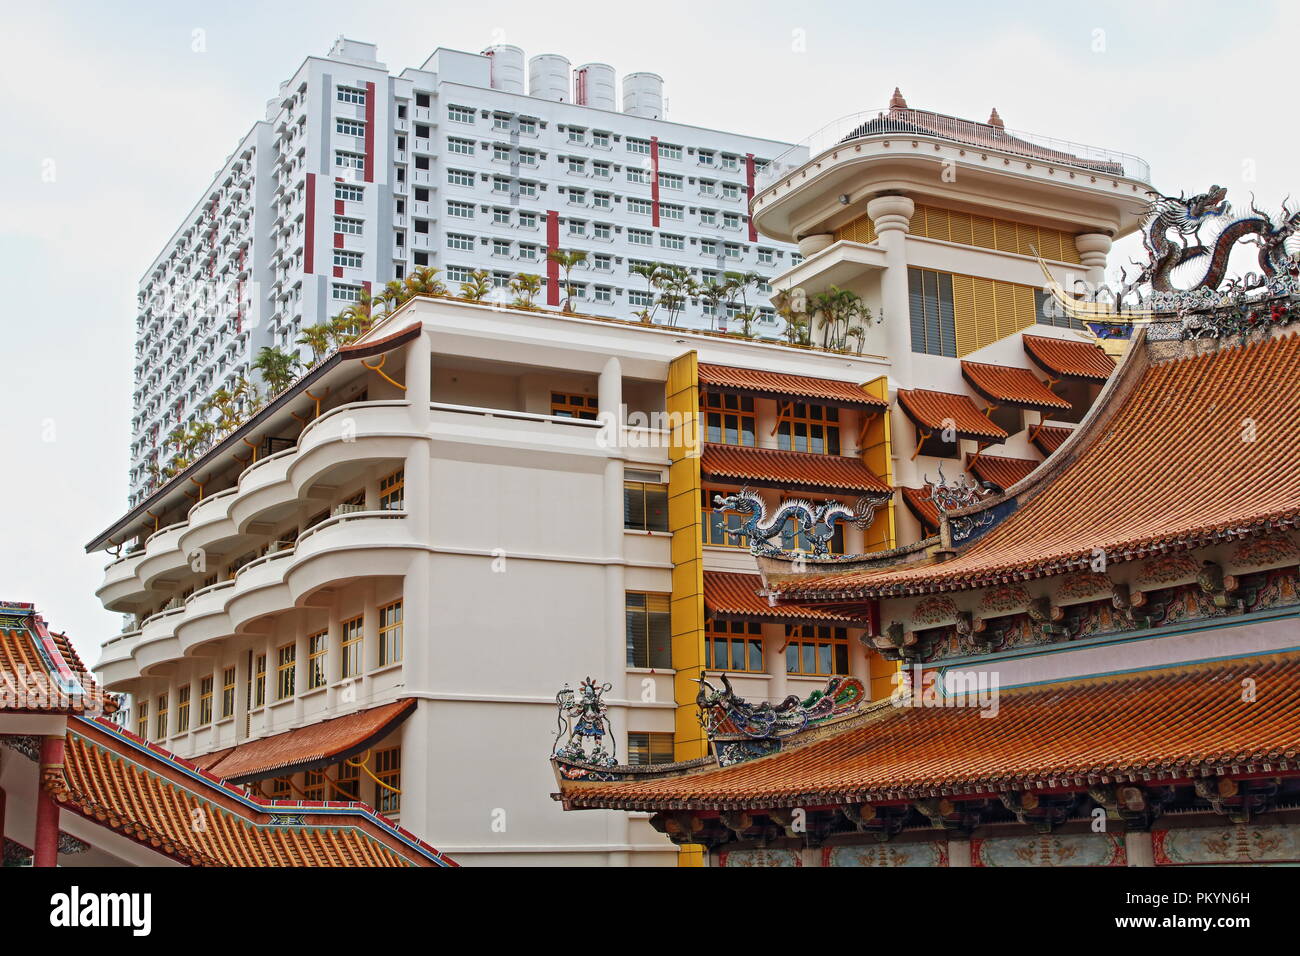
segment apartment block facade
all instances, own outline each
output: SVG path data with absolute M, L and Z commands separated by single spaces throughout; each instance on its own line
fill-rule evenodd
M 265 345 L 310 355 L 297 341 L 304 328 L 326 321 L 367 292 L 425 266 L 437 268 L 454 291 L 475 269 L 488 271 L 495 300 L 509 299 L 507 284 L 518 273 L 540 274 L 546 282 L 541 300 L 557 306 L 563 296 L 560 270 L 546 258 L 550 250 L 585 250 L 589 258 L 570 276 L 575 310 L 624 318 L 652 304 L 653 290 L 631 269 L 638 264 L 668 263 L 685 267 L 700 281 L 734 270 L 769 277 L 798 261 L 792 244 L 760 240 L 747 214 L 756 176 L 769 158 L 788 149 L 788 144 L 667 122 L 663 117 L 662 79 L 651 73 L 627 75 L 619 110 L 612 67 L 590 63 L 574 71 L 563 57 L 543 54 L 526 63 L 521 49 L 504 46 L 473 54 L 439 48 L 420 68 L 391 74 L 371 45 L 341 38 L 327 57 L 309 57 L 271 100 L 140 282 L 130 465 L 131 504 L 143 499 L 169 455 L 167 434 L 196 420 L 205 401 L 219 388 L 233 388 Z M 677 322 L 684 327 L 726 327 L 728 316 L 698 299 L 687 304 Z M 758 334 L 779 332 L 762 280 L 754 288 Z

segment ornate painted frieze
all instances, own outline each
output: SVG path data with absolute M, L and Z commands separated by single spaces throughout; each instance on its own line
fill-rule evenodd
M 1248 539 L 1240 543 L 1233 549 L 1229 563 L 1230 568 L 1237 573 L 1250 570 L 1259 570 L 1291 564 L 1300 563 L 1300 548 L 1286 535 L 1275 535 Z
M 1153 830 L 1154 862 L 1158 865 L 1208 865 L 1300 863 L 1300 826 L 1287 824 L 1268 825 L 1252 824 L 1237 824 L 1217 827 Z
M 971 840 L 972 866 L 993 867 L 1044 867 L 1081 866 L 1102 867 L 1127 865 L 1127 856 L 1122 838 L 1114 834 L 1041 834 L 1030 836 L 995 837 Z
M 900 843 L 884 843 L 876 841 L 872 843 L 822 847 L 822 867 L 945 867 L 949 865 L 947 840 L 933 840 L 922 842 Z
M 766 867 L 785 868 L 802 866 L 802 857 L 800 851 L 784 848 L 754 848 L 750 849 L 723 850 L 719 855 L 719 862 L 721 867 Z

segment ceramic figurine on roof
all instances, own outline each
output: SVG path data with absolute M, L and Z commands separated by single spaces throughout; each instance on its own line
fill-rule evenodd
M 604 738 L 611 733 L 607 708 L 602 696 L 612 688 L 610 683 L 598 684 L 588 677 L 581 681 L 576 692 L 566 685 L 555 697 L 558 710 L 556 740 L 552 754 L 559 760 L 598 766 L 616 766 L 616 745 L 612 740 L 608 753 L 604 746 Z M 561 747 L 559 739 L 567 734 L 567 738 Z
M 852 508 L 834 501 L 828 501 L 818 505 L 804 499 L 791 499 L 783 502 L 769 518 L 766 504 L 760 496 L 748 489 L 743 489 L 735 494 L 714 496 L 714 513 L 738 512 L 745 518 L 739 529 L 725 529 L 725 533 L 737 544 L 746 537 L 754 554 L 780 554 L 787 553 L 771 543 L 772 539 L 787 533 L 787 524 L 793 518 L 797 534 L 811 542 L 813 557 L 826 557 L 829 553 L 829 542 L 835 535 L 837 523 L 842 522 L 864 529 L 870 526 L 876 512 L 888 499 L 881 497 L 859 497 Z

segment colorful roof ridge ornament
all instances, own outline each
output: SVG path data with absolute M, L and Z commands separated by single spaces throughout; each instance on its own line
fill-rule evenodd
M 964 473 L 953 482 L 946 479 L 940 462 L 938 482 L 932 482 L 926 474 L 925 481 L 930 488 L 929 500 L 933 502 L 939 514 L 947 520 L 953 542 L 964 540 L 977 530 L 991 525 L 995 519 L 993 511 L 988 509 L 954 517 L 950 513 L 974 507 L 983 503 L 991 493 L 987 487 L 976 486 Z
M 612 735 L 607 706 L 602 696 L 613 688 L 609 682 L 598 684 L 589 676 L 581 681 L 576 692 L 567 685 L 556 695 L 557 715 L 557 731 L 552 756 L 556 761 L 598 767 L 613 767 L 617 765 L 616 744 Z M 607 735 L 611 737 L 610 749 L 606 751 L 603 740 Z M 561 747 L 559 739 L 567 734 L 567 738 Z
M 837 522 L 844 522 L 864 530 L 872 524 L 875 513 L 889 498 L 859 497 L 852 508 L 835 501 L 826 501 L 818 505 L 804 499 L 785 500 L 769 518 L 765 501 L 753 491 L 743 489 L 735 494 L 714 496 L 714 513 L 739 512 L 744 518 L 741 528 L 723 530 L 738 545 L 742 538 L 748 538 L 751 552 L 757 555 L 778 555 L 788 553 L 770 542 L 783 534 L 789 521 L 794 520 L 797 533 L 811 542 L 813 557 L 829 557 L 829 543 L 834 536 Z

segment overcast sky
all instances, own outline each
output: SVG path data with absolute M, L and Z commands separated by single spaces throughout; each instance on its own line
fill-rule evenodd
M 105 556 L 83 554 L 83 544 L 125 511 L 136 284 L 140 276 L 271 96 L 308 54 L 325 55 L 337 34 L 376 43 L 391 72 L 418 65 L 439 45 L 474 51 L 494 42 L 612 65 L 620 74 L 646 69 L 663 75 L 670 120 L 795 141 L 842 115 L 883 106 L 897 84 L 912 106 L 983 120 L 995 105 L 1008 126 L 1134 153 L 1150 161 L 1156 185 L 1169 193 L 1223 184 L 1241 208 L 1252 190 L 1268 209 L 1300 187 L 1292 67 L 1300 24 L 1300 4 L 1234 2 L 1005 3 L 793 2 L 605 4 L 332 2 L 170 3 L 8 3 L 0 91 L 5 121 L 0 146 L 0 267 L 8 290 L 4 374 L 0 382 L 8 465 L 2 472 L 5 541 L 0 551 L 0 599 L 35 601 L 54 627 L 67 630 L 90 663 L 121 622 L 94 599 Z

